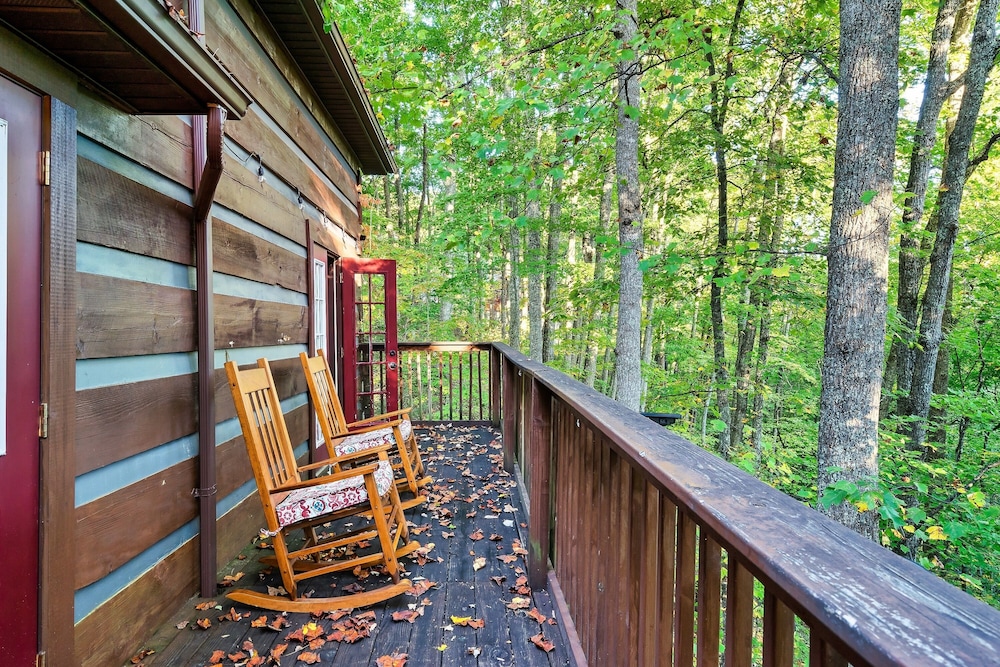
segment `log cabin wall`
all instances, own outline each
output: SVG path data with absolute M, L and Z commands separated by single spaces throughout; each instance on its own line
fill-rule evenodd
M 121 665 L 155 626 L 198 590 L 197 500 L 191 494 L 198 485 L 197 335 L 194 257 L 191 118 L 172 116 L 129 116 L 83 91 L 78 102 L 78 149 L 76 481 L 75 652 L 81 665 Z M 215 325 L 218 563 L 225 564 L 264 526 L 239 426 L 221 366 L 227 358 L 250 364 L 263 355 L 271 359 L 293 441 L 305 452 L 309 435 L 306 389 L 296 356 L 308 345 L 307 238 L 338 255 L 355 255 L 359 225 L 357 160 L 291 59 L 249 2 L 208 2 L 206 39 L 208 47 L 255 99 L 245 118 L 225 125 L 225 171 L 212 207 Z

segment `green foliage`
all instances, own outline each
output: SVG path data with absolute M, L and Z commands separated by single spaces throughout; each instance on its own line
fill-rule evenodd
M 708 56 L 725 57 L 736 2 L 690 3 L 639 2 L 640 30 L 630 44 L 615 36 L 616 10 L 611 2 L 384 0 L 360 3 L 325 0 L 324 9 L 344 34 L 400 166 L 399 179 L 364 176 L 365 222 L 371 229 L 368 253 L 398 260 L 400 336 L 404 340 L 504 340 L 511 272 L 511 230 L 519 232 L 521 290 L 529 273 L 556 275 L 560 292 L 546 313 L 555 338 L 553 366 L 612 394 L 619 248 L 615 217 L 603 222 L 599 214 L 605 171 L 614 166 L 613 142 L 616 117 L 615 64 L 636 55 L 643 66 L 642 99 L 625 112 L 639 120 L 645 240 L 641 264 L 648 303 L 644 311 L 652 354 L 643 364 L 645 410 L 682 413 L 678 431 L 709 448 L 725 426 L 717 406 L 708 292 L 720 264 L 730 394 L 739 386 L 732 367 L 740 332 L 769 323 L 768 358 L 751 357 L 747 393 L 749 405 L 743 439 L 730 452 L 733 463 L 806 503 L 850 502 L 880 515 L 883 544 L 1000 607 L 998 514 L 1000 510 L 1000 277 L 996 165 L 983 161 L 967 185 L 954 264 L 953 324 L 945 348 L 951 362 L 949 391 L 934 398 L 945 417 L 927 452 L 911 452 L 898 434 L 903 425 L 882 416 L 879 479 L 816 489 L 816 446 L 825 315 L 826 260 L 836 137 L 837 3 L 827 0 L 747 4 L 733 41 L 734 76 L 708 72 Z M 898 153 L 901 165 L 910 148 L 936 3 L 918 2 L 905 7 L 900 55 L 901 102 Z M 712 146 L 718 138 L 726 147 L 729 165 L 729 247 L 716 254 L 718 194 Z M 1000 125 L 997 92 L 988 89 L 974 146 L 979 150 Z M 528 231 L 548 235 L 550 226 L 560 234 L 555 261 L 525 255 Z M 726 125 L 720 138 L 708 112 L 713 85 L 730 94 Z M 903 212 L 905 169 L 897 169 L 896 206 Z M 556 221 L 547 220 L 558 180 L 562 212 Z M 918 238 L 933 239 L 932 231 L 896 228 Z M 858 207 L 874 203 L 876 192 L 859 194 Z M 890 316 L 890 337 L 900 335 L 900 324 Z M 542 218 L 529 217 L 528 204 L 537 205 Z M 761 424 L 759 442 L 752 439 L 756 419 Z M 939 166 L 943 141 L 933 155 Z

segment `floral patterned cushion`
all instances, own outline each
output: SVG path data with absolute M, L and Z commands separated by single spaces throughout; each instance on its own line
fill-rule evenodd
M 348 435 L 340 442 L 335 445 L 335 454 L 339 457 L 386 444 L 395 445 L 395 440 L 392 427 L 384 427 L 370 432 Z M 399 428 L 404 441 L 408 440 L 412 433 L 412 424 L 408 419 L 404 419 Z
M 282 498 L 279 494 L 275 494 L 277 519 L 281 526 L 286 526 L 304 519 L 315 518 L 343 509 L 352 507 L 368 501 L 368 495 L 363 475 L 358 475 L 343 480 L 292 491 Z M 381 460 L 375 472 L 375 480 L 379 495 L 384 495 L 389 489 L 393 482 L 392 468 L 387 460 Z

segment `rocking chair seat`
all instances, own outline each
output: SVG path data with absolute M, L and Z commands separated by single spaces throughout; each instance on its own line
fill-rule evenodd
M 374 430 L 360 433 L 346 435 L 334 448 L 336 456 L 341 457 L 361 451 L 384 445 L 395 445 L 396 441 L 391 425 Z M 399 430 L 404 441 L 409 439 L 412 435 L 412 424 L 408 418 L 404 418 L 399 425 Z
M 279 525 L 283 527 L 308 519 L 312 519 L 344 509 L 359 505 L 368 501 L 368 495 L 363 475 L 359 475 L 326 484 L 308 487 L 287 492 L 274 492 L 271 498 L 276 501 L 275 510 Z M 394 482 L 391 464 L 386 460 L 381 460 L 374 474 L 379 496 L 385 495 Z

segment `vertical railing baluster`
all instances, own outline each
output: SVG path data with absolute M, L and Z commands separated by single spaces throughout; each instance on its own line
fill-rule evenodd
M 726 648 L 725 663 L 726 667 L 737 667 L 750 664 L 752 647 L 754 596 L 754 587 L 753 576 L 745 566 L 730 552 L 728 567 L 727 602 L 727 613 L 725 642 Z
M 721 549 L 718 543 L 702 529 L 699 536 L 699 564 L 697 596 L 697 618 L 698 622 L 697 639 L 697 664 L 701 667 L 717 667 L 719 663 L 719 645 L 721 618 Z
M 502 441 L 504 465 L 504 470 L 512 475 L 515 468 L 515 447 L 517 416 L 518 407 L 517 402 L 517 391 L 515 385 L 517 380 L 516 369 L 513 363 L 505 357 L 501 358 L 502 375 L 502 410 L 503 420 Z
M 696 546 L 695 525 L 686 512 L 680 511 L 678 516 L 677 535 L 677 558 L 675 588 L 674 660 L 675 667 L 688 667 L 694 663 L 694 603 L 696 560 L 695 554 Z
M 662 521 L 659 531 L 660 543 L 660 569 L 658 590 L 660 599 L 659 614 L 656 620 L 659 638 L 659 665 L 672 665 L 674 654 L 674 627 L 677 611 L 674 604 L 675 584 L 677 579 L 678 547 L 678 509 L 672 501 L 661 494 L 659 511 Z
M 641 531 L 639 572 L 638 577 L 639 596 L 637 629 L 638 641 L 637 661 L 639 665 L 655 667 L 660 659 L 658 616 L 661 602 L 660 578 L 660 532 L 662 524 L 660 513 L 660 492 L 649 481 L 636 474 L 633 479 L 633 507 L 638 509 L 642 516 Z
M 764 604 L 763 663 L 763 667 L 791 667 L 794 659 L 794 643 L 795 619 L 792 611 L 770 591 L 765 591 Z
M 809 667 L 847 667 L 848 663 L 836 650 L 813 629 L 811 629 L 810 636 L 810 654 Z
M 610 588 L 612 581 L 611 555 L 618 545 L 617 540 L 611 540 L 611 462 L 612 452 L 604 437 L 594 434 L 597 445 L 596 459 L 597 485 L 596 501 L 594 507 L 597 555 L 596 562 L 600 565 L 595 570 L 595 577 L 592 585 L 596 587 L 594 602 L 595 616 L 593 622 L 595 645 L 594 664 L 603 665 L 614 665 L 614 644 L 615 628 L 611 627 L 616 621 L 610 608 L 614 593 Z
M 532 481 L 530 489 L 530 501 L 528 561 L 528 584 L 533 589 L 543 589 L 546 585 L 551 520 L 550 509 L 550 492 L 552 445 L 552 395 L 540 382 L 532 378 L 529 382 L 531 420 L 528 441 L 528 457 L 532 472 Z

